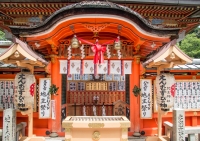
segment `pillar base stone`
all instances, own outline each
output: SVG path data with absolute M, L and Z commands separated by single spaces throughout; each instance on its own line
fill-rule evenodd
M 52 132 L 49 136 L 53 138 L 56 137 L 58 137 L 58 134 L 56 132 Z
M 138 132 L 134 132 L 133 135 L 135 137 L 140 137 L 142 135 Z

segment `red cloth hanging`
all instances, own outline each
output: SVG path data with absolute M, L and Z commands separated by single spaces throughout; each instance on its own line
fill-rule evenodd
M 106 50 L 106 45 L 114 41 L 112 40 L 111 40 L 101 45 L 99 43 L 97 39 L 95 44 L 80 38 L 78 38 L 79 40 L 90 45 L 92 45 L 92 48 L 91 48 L 95 55 L 94 56 L 94 64 L 96 64 L 101 63 L 99 64 L 104 63 L 104 55 L 103 55 Z

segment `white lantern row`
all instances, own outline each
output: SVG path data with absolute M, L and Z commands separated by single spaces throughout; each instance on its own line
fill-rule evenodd
M 131 74 L 132 72 L 132 61 L 126 60 L 123 61 L 123 66 L 121 60 L 113 60 L 107 61 L 109 60 L 104 60 L 104 63 L 100 64 L 97 65 L 96 68 L 93 62 L 93 60 L 60 60 L 60 74 L 68 74 L 68 72 L 70 72 L 69 74 L 81 74 L 81 70 L 83 74 L 93 74 L 95 73 L 95 69 L 97 69 L 97 74 L 122 74 L 122 72 L 125 74 Z M 68 64 L 69 62 L 69 66 Z

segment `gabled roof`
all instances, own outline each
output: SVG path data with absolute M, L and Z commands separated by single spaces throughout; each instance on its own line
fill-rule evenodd
M 166 65 L 172 63 L 173 61 L 173 65 L 169 68 L 171 68 L 174 66 L 183 64 L 181 65 L 183 65 L 187 63 L 192 63 L 192 59 L 179 49 L 179 48 L 176 44 L 176 40 L 172 40 L 172 41 L 168 43 L 162 47 L 156 53 L 149 57 L 149 59 L 144 62 L 143 65 L 149 68 L 156 67 L 158 67 L 162 65 Z
M 30 48 L 27 44 L 16 38 L 15 37 L 13 43 L 4 53 L 0 54 L 0 61 L 2 61 L 6 63 L 17 64 L 17 61 L 20 61 L 22 63 L 30 64 L 34 66 L 44 66 L 48 64 L 48 62 L 41 57 Z

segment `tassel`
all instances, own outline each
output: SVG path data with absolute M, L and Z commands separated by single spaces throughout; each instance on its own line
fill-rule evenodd
M 121 76 L 124 76 L 124 60 L 121 60 Z
M 69 46 L 68 49 L 68 60 L 71 59 L 72 55 L 71 50 L 71 46 Z
M 97 65 L 99 64 L 94 64 L 94 76 L 97 76 Z
M 110 75 L 110 60 L 108 60 L 108 75 Z
M 67 75 L 70 76 L 70 60 L 68 60 L 67 63 Z
M 83 66 L 84 62 L 84 60 L 81 60 L 81 64 L 80 68 L 81 68 L 80 74 L 83 75 L 83 71 L 84 67 L 83 68 L 84 64 Z

